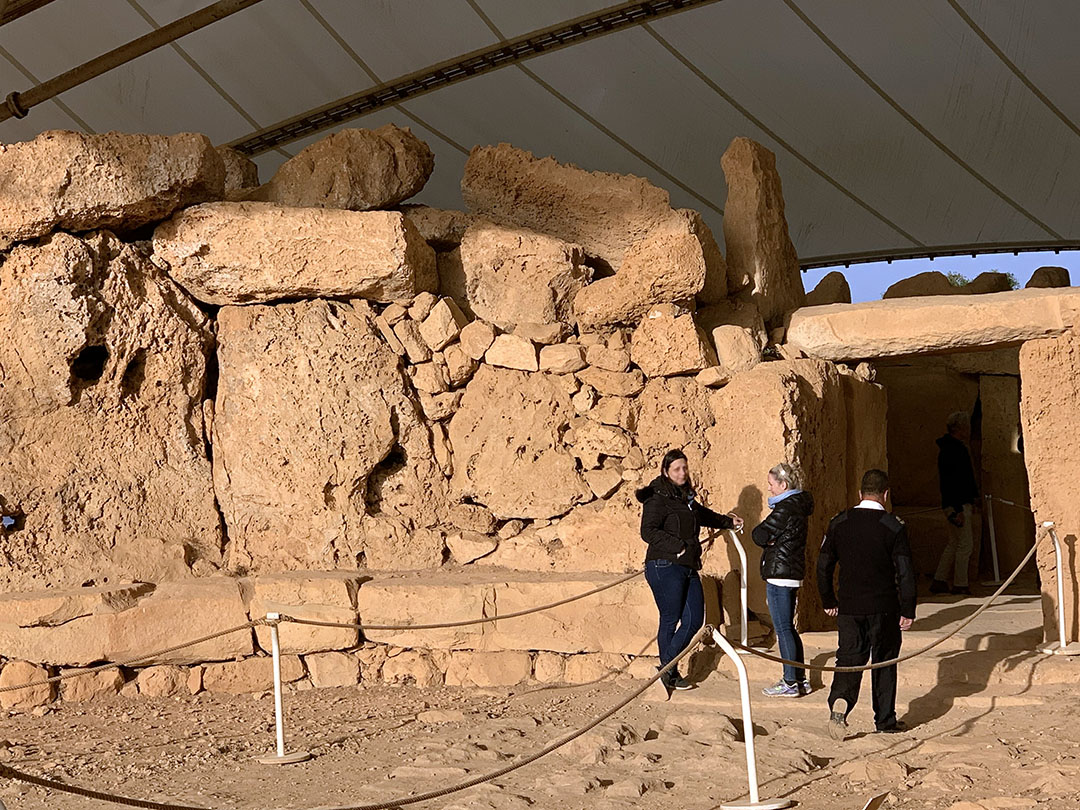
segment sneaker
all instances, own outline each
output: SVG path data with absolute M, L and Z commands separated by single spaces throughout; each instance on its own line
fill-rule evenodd
M 893 725 L 880 728 L 876 728 L 875 733 L 884 733 L 888 734 L 903 733 L 907 732 L 909 729 L 906 723 L 898 720 Z
M 676 672 L 672 684 L 672 689 L 679 691 L 694 689 L 695 685 L 684 678 Z
M 846 737 L 847 729 L 846 715 L 848 708 L 847 700 L 839 697 L 833 704 L 830 710 L 830 714 L 828 730 L 830 736 L 836 740 L 841 741 Z
M 945 581 L 935 579 L 932 582 L 929 589 L 931 594 L 942 594 L 947 593 L 951 590 Z
M 763 695 L 771 697 L 797 697 L 801 696 L 801 691 L 798 684 L 789 684 L 782 679 L 775 684 L 762 690 Z
M 951 589 L 951 593 L 954 595 L 971 595 L 971 589 L 967 586 L 956 586 Z
M 800 692 L 802 696 L 809 695 L 813 691 L 811 683 L 809 679 L 803 679 L 798 685 Z

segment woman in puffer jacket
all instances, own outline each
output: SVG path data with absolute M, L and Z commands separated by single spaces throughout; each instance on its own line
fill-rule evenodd
M 762 548 L 761 575 L 766 583 L 767 600 L 782 658 L 802 663 L 804 658 L 803 644 L 795 626 L 795 612 L 797 596 L 805 571 L 805 557 L 808 523 L 814 504 L 812 494 L 801 489 L 798 475 L 791 465 L 782 462 L 771 469 L 767 476 L 768 500 L 771 511 L 752 532 L 753 541 Z M 778 697 L 798 697 L 809 693 L 812 689 L 803 669 L 785 663 L 782 678 L 774 685 L 763 689 L 763 695 Z
M 684 649 L 692 636 L 704 623 L 704 597 L 698 571 L 701 567 L 702 547 L 699 540 L 699 527 L 726 529 L 742 526 L 743 520 L 733 513 L 719 514 L 698 503 L 690 478 L 686 456 L 681 450 L 672 449 L 663 457 L 660 475 L 647 486 L 636 491 L 636 497 L 643 505 L 641 537 L 648 545 L 645 566 L 645 577 L 653 593 L 659 612 L 658 644 L 661 667 L 665 666 Z M 670 689 L 690 689 L 693 685 L 681 676 L 676 668 L 667 672 L 662 682 Z

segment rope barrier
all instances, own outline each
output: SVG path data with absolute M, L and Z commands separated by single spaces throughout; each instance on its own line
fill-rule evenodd
M 540 749 L 496 770 L 444 788 L 403 798 L 374 803 L 328 807 L 320 806 L 319 810 L 391 810 L 447 796 L 505 776 L 530 764 L 568 744 L 607 720 L 636 699 L 700 645 L 703 638 L 713 630 L 706 624 L 697 631 L 683 651 L 662 668 L 642 686 L 634 689 L 630 694 L 580 728 L 549 743 Z M 208 810 L 203 807 L 148 801 L 94 790 L 24 773 L 0 763 L 0 776 L 69 794 L 95 799 L 114 804 L 151 810 Z
M 144 654 L 140 656 L 107 663 L 54 676 L 44 679 L 27 683 L 0 687 L 0 692 L 10 692 L 63 681 L 138 663 L 238 632 L 269 624 L 269 620 L 260 618 L 249 622 L 170 647 Z
M 585 592 L 550 603 L 527 609 L 510 613 L 474 619 L 440 623 L 395 625 L 380 625 L 356 623 L 323 621 L 296 618 L 283 613 L 280 617 L 280 621 L 311 626 L 345 628 L 375 631 L 394 631 L 448 629 L 487 623 L 516 618 L 552 609 L 610 589 L 643 575 L 641 570 L 626 575 L 614 581 Z
M 999 598 L 1020 573 L 1023 568 L 1034 555 L 1038 547 L 1037 543 L 1028 552 L 1013 572 L 989 598 L 973 613 L 948 633 L 922 648 L 895 658 L 862 666 L 832 666 L 793 661 L 758 650 L 728 639 L 732 645 L 748 653 L 773 662 L 823 672 L 847 672 L 851 673 L 886 668 L 922 655 L 938 646 L 956 634 L 989 608 L 997 598 Z

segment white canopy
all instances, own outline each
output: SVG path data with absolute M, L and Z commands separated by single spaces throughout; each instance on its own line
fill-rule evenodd
M 719 158 L 733 136 L 748 135 L 774 150 L 783 181 L 791 234 L 804 266 L 858 259 L 1019 248 L 1080 246 L 1080 48 L 1080 2 L 1066 0 L 714 0 L 484 72 L 338 125 L 372 127 L 392 122 L 410 126 L 436 153 L 436 172 L 417 201 L 441 207 L 462 207 L 458 186 L 469 147 L 502 141 L 579 166 L 642 175 L 670 191 L 674 205 L 699 209 L 720 239 L 725 186 Z M 243 142 L 258 130 L 429 66 L 613 6 L 609 0 L 265 0 L 34 107 L 26 118 L 0 122 L 0 140 L 17 142 L 52 128 L 160 132 L 201 131 L 218 143 Z M 21 91 L 200 8 L 210 0 L 8 0 L 32 9 L 0 27 L 0 95 Z M 327 130 L 255 156 L 263 177 Z

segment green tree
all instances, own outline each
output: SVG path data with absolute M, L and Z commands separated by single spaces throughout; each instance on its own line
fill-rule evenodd
M 971 279 L 958 272 L 950 272 L 945 274 L 950 283 L 954 286 L 959 287 L 963 287 L 970 283 Z

